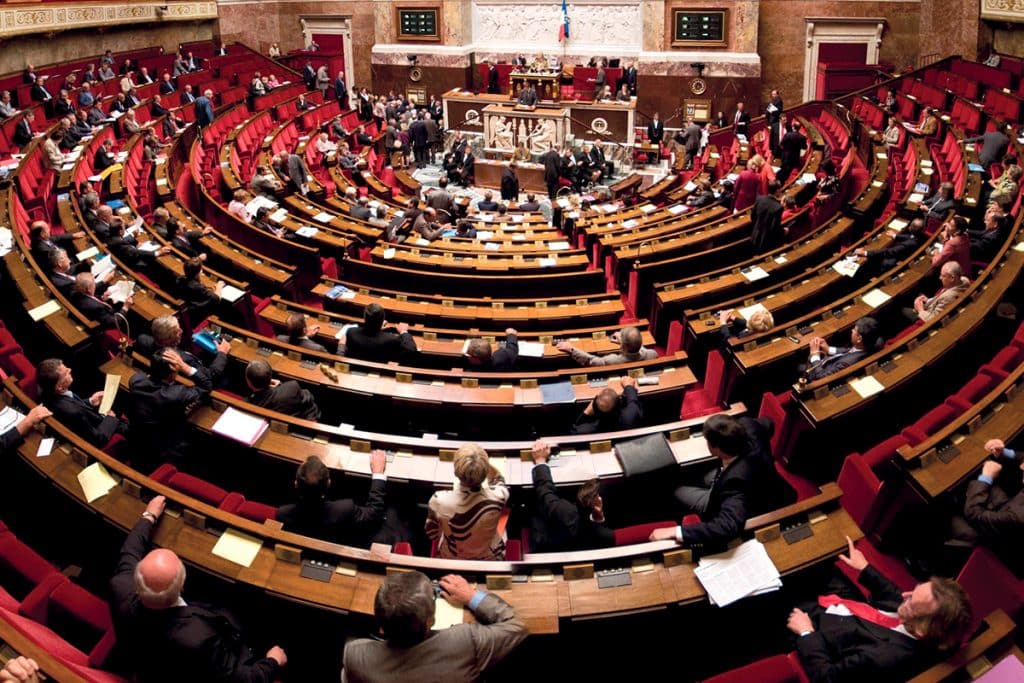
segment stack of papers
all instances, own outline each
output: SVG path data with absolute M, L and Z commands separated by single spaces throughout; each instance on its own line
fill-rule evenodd
M 675 205 L 668 208 L 668 212 L 672 215 L 678 215 L 686 211 L 687 211 L 688 207 L 684 205 L 678 204 L 680 205 Z
M 0 433 L 4 433 L 17 424 L 17 423 L 26 416 L 10 406 L 5 406 L 0 412 Z
M 538 258 L 537 261 L 538 266 L 543 268 L 555 266 L 557 262 L 555 258 Z
M 317 228 L 310 226 L 303 226 L 295 231 L 297 236 L 305 238 L 311 238 L 315 236 L 319 231 Z
M 782 585 L 780 574 L 761 543 L 756 540 L 750 540 L 724 553 L 701 558 L 694 572 L 708 594 L 711 604 L 724 607 L 746 597 L 778 590 Z
M 833 267 L 836 272 L 847 277 L 854 277 L 858 270 L 860 264 L 852 257 L 848 257 L 838 261 Z
M 233 408 L 228 407 L 212 427 L 212 431 L 245 444 L 251 446 L 262 436 L 269 426 L 266 420 L 244 413 Z
M 130 280 L 120 280 L 107 289 L 107 293 L 111 302 L 116 303 L 124 303 L 129 297 L 133 295 L 135 288 L 135 283 Z
M 106 276 L 107 272 L 113 270 L 115 267 L 109 254 L 107 254 L 97 260 L 92 264 L 90 270 L 95 280 L 101 280 Z
M 320 212 L 313 216 L 313 220 L 323 223 L 329 223 L 333 218 L 332 214 L 325 212 Z
M 549 250 L 553 251 L 564 250 L 569 250 L 570 246 L 568 241 L 555 241 L 548 244 Z
M 117 481 L 112 477 L 101 463 L 95 462 L 79 472 L 77 476 L 87 502 L 90 503 L 107 494 L 113 487 L 117 485 Z
M 28 313 L 33 321 L 36 322 L 61 310 L 60 306 L 56 300 L 51 300 L 28 311 Z
M 532 357 L 541 358 L 544 354 L 545 344 L 538 342 L 532 342 L 518 341 L 518 355 L 522 357 Z
M 749 281 L 752 282 L 769 277 L 769 274 L 759 266 L 755 266 L 745 271 L 741 271 L 742 275 Z
M 212 554 L 245 567 L 250 567 L 257 556 L 262 545 L 262 541 L 246 534 L 228 528 L 222 535 L 212 549 Z
M 289 215 L 287 209 L 281 208 L 268 216 L 270 220 L 276 223 L 280 223 L 287 219 Z
M 226 284 L 222 289 L 220 295 L 221 299 L 231 303 L 238 301 L 241 297 L 245 295 L 245 291 L 229 284 Z

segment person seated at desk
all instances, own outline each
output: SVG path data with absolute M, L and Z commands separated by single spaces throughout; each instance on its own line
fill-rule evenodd
M 959 263 L 963 274 L 970 277 L 972 272 L 972 266 L 970 258 L 970 241 L 967 235 L 967 220 L 961 216 L 954 216 L 943 225 L 942 236 L 942 241 L 938 241 L 933 245 L 932 264 L 933 268 L 939 268 L 947 262 L 952 261 Z
M 429 242 L 434 240 L 441 236 L 446 229 L 450 229 L 451 223 L 441 224 L 437 221 L 437 213 L 435 209 L 428 207 L 419 212 L 413 222 L 413 231 Z
M 518 355 L 518 341 L 516 329 L 506 328 L 505 344 L 492 353 L 491 343 L 481 338 L 475 338 L 470 341 L 466 351 L 466 368 L 473 370 L 480 370 L 498 372 L 513 372 Z
M 180 463 L 189 456 L 191 449 L 187 419 L 192 410 L 209 395 L 211 387 L 208 381 L 203 381 L 206 376 L 198 372 L 190 373 L 195 370 L 180 354 L 171 349 L 166 349 L 151 358 L 148 374 L 137 372 L 129 381 L 129 399 L 125 410 L 129 419 L 128 440 L 131 453 L 147 468 L 169 461 Z M 186 386 L 176 381 L 178 373 L 193 378 L 194 386 Z
M 316 151 L 322 155 L 326 156 L 337 151 L 337 144 L 330 140 L 329 134 L 326 132 L 321 132 L 317 137 L 315 145 Z
M 355 171 L 359 162 L 359 157 L 351 153 L 348 143 L 343 141 L 339 144 L 337 155 L 337 162 L 340 168 L 347 171 Z
M 11 94 L 9 90 L 0 91 L 0 120 L 5 120 L 11 118 L 20 111 L 13 106 Z
M 70 298 L 72 289 L 76 281 L 71 262 L 66 250 L 59 248 L 49 251 L 49 262 L 50 278 L 61 294 L 67 298 Z M 78 265 L 83 266 L 84 272 L 89 272 L 90 268 L 88 261 Z
M 170 216 L 165 223 L 164 236 L 170 246 L 190 258 L 197 258 L 201 261 L 205 261 L 208 256 L 204 252 L 204 246 L 201 241 L 203 237 L 212 234 L 213 230 L 212 226 L 206 226 L 202 229 L 183 231 L 177 219 Z
M 636 385 L 636 378 L 624 376 L 619 379 L 620 387 L 619 392 L 609 386 L 602 389 L 587 406 L 570 429 L 571 434 L 585 434 L 632 429 L 639 426 L 643 419 L 643 411 Z
M 528 635 L 525 623 L 498 594 L 476 589 L 461 576 L 449 574 L 440 579 L 437 594 L 429 578 L 419 570 L 389 574 L 378 589 L 374 601 L 374 612 L 379 630 L 385 640 L 370 638 L 351 640 L 345 645 L 341 683 L 389 683 L 400 680 L 415 681 L 479 681 L 489 670 L 508 656 Z M 473 613 L 473 623 L 463 623 L 440 631 L 432 631 L 437 598 L 443 599 L 458 609 L 465 607 Z
M 711 205 L 715 202 L 716 198 L 715 194 L 712 188 L 712 183 L 708 180 L 702 180 L 697 183 L 693 191 L 686 199 L 685 204 L 692 208 L 699 208 Z
M 477 203 L 477 210 L 483 212 L 492 212 L 497 210 L 499 205 L 493 198 L 493 192 L 490 190 L 486 190 L 484 194 L 484 198 Z
M 392 361 L 405 362 L 418 352 L 415 340 L 409 332 L 408 323 L 398 323 L 393 331 L 383 329 L 387 322 L 385 309 L 377 303 L 368 304 L 364 311 L 364 320 L 362 325 L 349 327 L 339 340 L 339 353 L 348 357 L 375 362 L 386 363 Z
M 1011 202 L 1015 201 L 1018 193 L 1020 180 L 1024 173 L 1024 168 L 1015 163 L 1005 163 L 1003 169 L 1003 173 L 997 178 L 992 179 L 988 181 L 989 188 L 982 188 L 988 191 L 987 202 L 999 201 L 1005 199 Z
M 457 223 L 454 236 L 462 238 L 477 238 L 477 230 L 470 221 L 462 220 Z
M 262 657 L 257 657 L 246 644 L 234 616 L 225 610 L 202 604 L 191 597 L 186 601 L 182 596 L 185 580 L 185 566 L 174 552 L 165 548 L 154 549 L 151 537 L 164 511 L 166 502 L 164 496 L 156 496 L 148 504 L 122 545 L 116 571 L 110 582 L 110 610 L 118 645 L 126 657 L 128 669 L 141 681 L 234 681 L 240 683 L 265 683 L 277 680 L 287 660 L 284 650 L 275 645 Z
M 70 254 L 77 251 L 74 244 L 74 240 L 86 237 L 84 231 L 78 231 L 74 233 L 65 233 L 58 235 L 52 235 L 49 224 L 45 221 L 37 220 L 31 224 L 29 233 L 30 239 L 30 254 L 41 269 L 48 270 L 51 264 L 50 254 L 54 249 L 63 248 Z M 80 262 L 75 265 L 72 272 L 76 273 L 89 270 L 90 266 L 88 262 Z
M 774 327 L 774 318 L 770 311 L 760 309 L 753 312 L 747 320 L 732 310 L 725 310 L 719 311 L 719 335 L 723 344 L 727 344 L 730 338 L 744 338 L 753 334 L 757 334 L 768 331 Z
M 532 82 L 528 81 L 521 90 L 518 97 L 518 104 L 527 107 L 534 107 L 538 104 L 539 98 Z
M 925 107 L 921 119 L 917 125 L 904 124 L 904 127 L 911 133 L 918 136 L 925 137 L 934 135 L 938 129 L 938 119 L 936 110 L 931 107 Z
M 171 250 L 171 246 L 160 246 L 155 249 L 143 249 L 138 246 L 134 238 L 125 235 L 123 219 L 119 216 L 115 216 L 110 219 L 110 228 L 108 236 L 105 241 L 106 246 L 114 258 L 124 264 L 128 268 L 134 270 L 144 270 L 155 262 L 158 257 L 168 254 Z
M 503 529 L 499 529 L 501 516 L 509 497 L 509 491 L 501 474 L 490 464 L 487 452 L 477 444 L 469 443 L 460 447 L 454 454 L 454 473 L 458 482 L 452 491 L 438 491 L 430 498 L 425 528 L 428 538 L 437 542 L 437 554 L 439 558 L 471 560 L 504 560 L 506 536 Z
M 221 377 L 226 367 L 231 346 L 227 340 L 221 339 L 216 342 L 216 353 L 208 367 L 198 358 L 190 352 L 180 347 L 182 339 L 182 329 L 176 317 L 169 315 L 156 317 L 152 322 L 150 335 L 140 335 L 136 343 L 136 351 L 143 355 L 147 355 L 153 358 L 166 356 L 171 364 L 185 375 L 202 391 L 208 392 L 212 389 L 213 383 Z
M 901 232 L 888 232 L 893 241 L 887 247 L 876 249 L 857 248 L 854 253 L 865 259 L 867 264 L 871 266 L 872 272 L 880 273 L 889 270 L 920 247 L 924 243 L 926 222 L 923 218 L 914 218 Z
M 267 206 L 262 206 L 258 208 L 251 224 L 254 227 L 264 231 L 282 239 L 292 239 L 292 234 L 285 228 L 277 225 L 269 219 L 271 211 Z
M 46 418 L 51 417 L 52 413 L 45 405 L 39 404 L 33 408 L 13 426 L 0 434 L 0 453 L 6 453 L 20 445 L 24 441 L 24 436 L 34 429 L 36 425 Z
M 611 335 L 611 341 L 620 343 L 620 351 L 602 356 L 596 356 L 574 347 L 570 341 L 562 341 L 557 344 L 558 350 L 569 353 L 574 361 L 583 366 L 594 366 L 615 365 L 653 359 L 657 357 L 657 351 L 643 347 L 643 340 L 641 332 L 635 327 L 630 326 Z
M 107 301 L 106 284 L 101 293 L 97 294 L 97 284 L 91 272 L 83 272 L 76 275 L 74 284 L 70 290 L 70 303 L 87 318 L 98 323 L 101 330 L 118 329 L 116 315 L 133 305 L 133 299 L 130 295 L 124 302 L 116 302 Z
M 549 60 L 544 56 L 543 52 L 538 52 L 537 54 L 531 62 L 528 69 L 533 72 L 547 72 L 549 65 Z
M 64 132 L 59 129 L 53 131 L 43 143 L 43 158 L 44 164 L 47 169 L 59 173 L 64 163 L 64 155 L 60 147 L 64 137 Z
M 277 200 L 277 194 L 283 190 L 283 185 L 280 181 L 276 179 L 267 166 L 261 164 L 257 166 L 249 186 L 251 191 L 255 194 L 263 196 L 273 200 Z
M 984 445 L 985 449 L 992 458 L 984 462 L 979 476 L 967 484 L 963 515 L 953 518 L 951 527 L 953 539 L 972 546 L 982 544 L 990 547 L 1018 576 L 1024 569 L 1024 560 L 1020 554 L 1021 542 L 1024 538 L 1024 491 L 1019 474 L 1004 469 L 1007 465 L 1024 470 L 1024 459 L 1014 450 L 1006 447 L 1001 439 L 990 439 Z
M 537 200 L 535 194 L 528 192 L 526 196 L 526 200 L 519 205 L 519 210 L 525 212 L 535 212 L 540 210 L 540 204 Z
M 968 236 L 970 240 L 971 258 L 988 263 L 994 257 L 1000 246 L 1004 243 L 1013 224 L 1013 217 L 1009 212 L 1008 201 L 992 202 L 984 214 L 984 228 L 980 230 L 968 230 Z
M 233 192 L 232 199 L 228 205 L 228 213 L 234 216 L 245 223 L 251 222 L 252 216 L 247 207 L 248 202 L 251 201 L 252 197 L 249 192 L 242 188 L 238 188 Z
M 883 134 L 883 142 L 889 148 L 898 146 L 902 135 L 902 128 L 893 116 L 889 116 L 887 119 L 887 126 Z
M 104 391 L 98 391 L 85 398 L 79 396 L 70 389 L 74 380 L 72 370 L 58 358 L 48 358 L 39 363 L 36 370 L 39 393 L 39 401 L 49 409 L 59 422 L 89 443 L 98 448 L 102 448 L 117 434 L 127 433 L 127 424 L 111 411 L 104 415 L 98 412 L 98 408 L 103 401 Z
M 614 100 L 613 94 L 608 85 L 605 85 L 595 88 L 593 102 L 605 102 Z
M 294 380 L 281 381 L 274 379 L 270 365 L 265 360 L 255 359 L 248 364 L 245 373 L 246 384 L 252 393 L 248 397 L 249 402 L 258 406 L 294 417 L 315 422 L 320 419 L 321 412 L 311 392 L 303 388 Z
M 905 593 L 870 565 L 862 552 L 855 547 L 848 535 L 848 554 L 839 556 L 840 561 L 857 572 L 856 582 L 866 589 L 870 596 L 867 602 L 859 589 L 845 575 L 835 571 L 814 600 L 792 610 L 786 625 L 795 638 L 796 651 L 803 669 L 811 683 L 826 683 L 876 680 L 895 681 L 909 680 L 942 657 L 942 653 L 959 648 L 969 633 L 972 622 L 972 607 L 964 590 L 954 580 L 935 577 Z
M 114 138 L 106 138 L 97 151 L 94 157 L 93 167 L 95 172 L 99 173 L 116 164 L 116 155 L 113 151 L 114 145 Z
M 938 189 L 932 196 L 922 200 L 921 207 L 926 210 L 925 217 L 940 219 L 945 218 L 947 213 L 956 206 L 956 200 L 954 196 L 954 186 L 952 182 L 945 181 L 941 183 Z
M 615 545 L 614 531 L 605 525 L 600 479 L 594 478 L 585 482 L 578 491 L 575 504 L 559 496 L 553 480 L 549 462 L 551 455 L 551 445 L 542 439 L 534 443 L 531 454 L 534 465 L 531 471 L 536 509 L 531 516 L 530 552 L 559 552 L 609 547 Z
M 286 321 L 286 334 L 277 335 L 276 339 L 308 350 L 327 353 L 327 349 L 322 345 L 312 340 L 321 330 L 319 323 L 310 323 L 303 313 L 290 313 Z
M 807 382 L 814 382 L 839 372 L 856 363 L 875 351 L 881 341 L 879 325 L 875 319 L 866 316 L 859 319 L 851 330 L 851 346 L 843 348 L 830 347 L 822 337 L 814 337 L 810 339 L 809 346 L 810 354 L 807 367 L 802 371 Z
M 179 297 L 186 303 L 195 320 L 200 320 L 211 314 L 221 299 L 221 295 L 226 283 L 219 279 L 212 290 L 202 282 L 203 260 L 197 257 L 188 260 L 183 267 L 183 275 L 178 278 L 175 283 L 175 290 Z
M 656 530 L 650 536 L 651 541 L 674 539 L 686 546 L 704 553 L 722 551 L 729 542 L 742 536 L 747 519 L 790 505 L 796 501 L 796 492 L 776 471 L 770 448 L 770 438 L 775 425 L 768 419 L 739 418 L 717 413 L 706 420 L 703 431 L 709 452 L 718 460 L 718 466 L 708 471 L 694 483 L 677 487 L 675 497 L 685 510 L 700 515 L 701 523 Z
M 917 297 L 912 308 L 904 308 L 903 313 L 911 321 L 917 321 L 928 322 L 944 314 L 948 309 L 952 308 L 968 288 L 970 281 L 963 276 L 959 264 L 954 261 L 949 261 L 941 266 L 940 273 L 941 289 L 932 297 L 928 297 L 922 294 Z
M 532 159 L 532 155 L 527 146 L 527 144 L 524 140 L 520 140 L 513 152 L 512 160 L 518 162 L 530 162 Z

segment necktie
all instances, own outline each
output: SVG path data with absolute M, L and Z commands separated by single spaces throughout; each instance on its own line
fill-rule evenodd
M 885 614 L 868 604 L 863 602 L 845 599 L 833 594 L 819 597 L 819 605 L 824 608 L 836 605 L 841 605 L 845 607 L 855 616 L 884 628 L 893 629 L 901 624 L 899 617 Z

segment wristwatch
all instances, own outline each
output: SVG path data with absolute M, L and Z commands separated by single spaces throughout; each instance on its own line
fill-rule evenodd
M 157 519 L 156 515 L 151 512 L 147 510 L 142 513 L 142 515 L 140 516 L 150 519 L 151 522 L 156 523 Z

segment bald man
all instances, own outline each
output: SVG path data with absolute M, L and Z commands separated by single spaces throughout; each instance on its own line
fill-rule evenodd
M 111 581 L 111 607 L 118 643 L 133 672 L 141 681 L 167 683 L 174 681 L 230 681 L 234 683 L 272 683 L 288 659 L 279 646 L 273 647 L 260 659 L 242 642 L 239 628 L 227 613 L 204 606 L 186 603 L 182 596 L 186 569 L 176 554 L 168 549 L 152 549 L 151 534 L 165 508 L 165 497 L 156 495 L 150 502 L 124 543 L 116 572 Z

